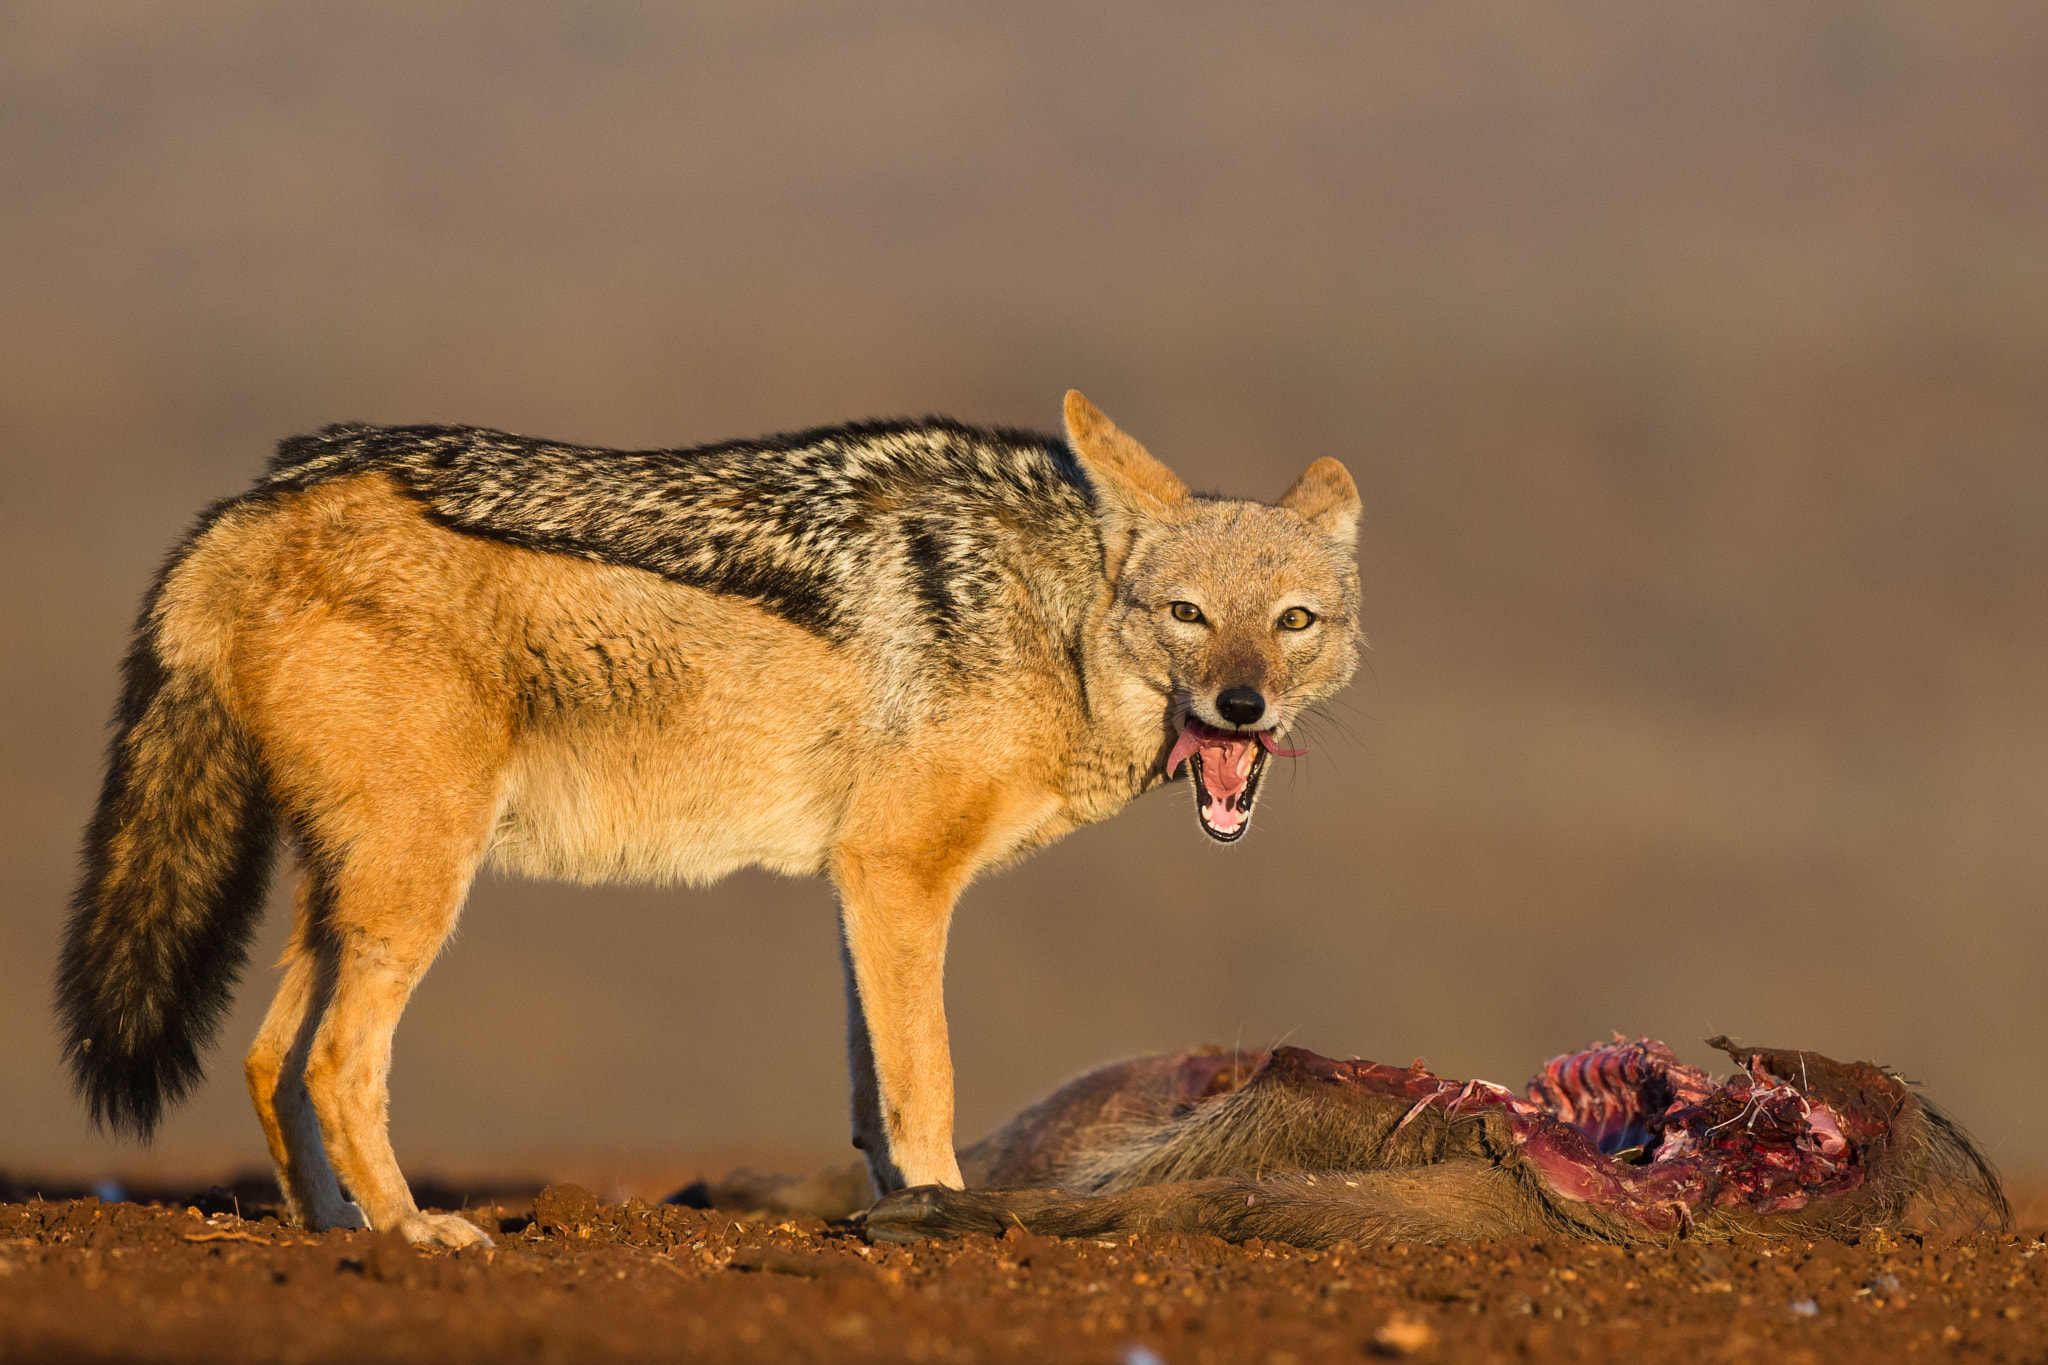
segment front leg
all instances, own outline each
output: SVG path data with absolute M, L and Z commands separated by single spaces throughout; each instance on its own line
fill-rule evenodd
M 878 1195 L 911 1185 L 941 1185 L 957 1189 L 963 1184 L 952 1142 L 953 1081 L 943 995 L 943 971 L 948 929 L 956 886 L 943 872 L 906 865 L 901 859 L 841 851 L 833 868 L 842 899 L 842 960 L 846 968 L 854 1143 L 865 1152 Z

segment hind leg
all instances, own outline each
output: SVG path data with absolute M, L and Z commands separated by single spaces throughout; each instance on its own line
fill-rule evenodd
M 294 928 L 283 958 L 284 978 L 245 1062 L 245 1074 L 293 1225 L 314 1230 L 368 1226 L 362 1212 L 342 1191 L 323 1145 L 319 1121 L 304 1079 L 309 1052 L 332 987 L 331 966 L 316 950 L 319 890 L 316 869 L 304 865 L 294 897 Z
M 509 740 L 508 701 L 476 658 L 441 647 L 456 636 L 422 628 L 403 595 L 414 588 L 404 556 L 357 547 L 307 560 L 322 575 L 321 600 L 349 604 L 352 610 L 307 610 L 246 641 L 250 725 L 263 747 L 278 806 L 297 836 L 310 874 L 297 958 L 309 964 L 281 998 L 265 1051 L 273 1053 L 290 1037 L 272 1093 L 272 1117 L 287 1164 L 301 1159 L 303 1117 L 289 1078 L 299 1074 L 333 1173 L 371 1228 L 397 1230 L 410 1240 L 460 1246 L 490 1240 L 464 1219 L 419 1211 L 392 1152 L 387 1127 L 392 1038 L 401 1012 L 456 920 L 496 816 L 498 785 Z M 328 1196 L 320 1187 L 305 1192 L 309 1204 Z M 456 591 L 462 584 L 443 577 L 440 590 Z
M 420 1212 L 399 1167 L 388 1138 L 388 1087 L 393 1035 L 403 1008 L 455 923 L 474 864 L 476 851 L 443 847 L 435 857 L 422 848 L 438 841 L 424 836 L 406 845 L 357 844 L 349 849 L 345 865 L 334 874 L 335 891 L 327 925 L 333 976 L 326 1008 L 311 1038 L 304 1080 L 333 1166 L 374 1229 L 396 1229 L 410 1241 L 457 1246 L 491 1243 L 489 1237 L 464 1218 Z M 409 825 L 408 832 L 434 826 Z

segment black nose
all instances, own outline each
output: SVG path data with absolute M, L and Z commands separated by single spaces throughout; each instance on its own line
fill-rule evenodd
M 1217 696 L 1216 709 L 1225 720 L 1236 725 L 1248 725 L 1258 721 L 1265 711 L 1265 702 L 1258 692 L 1252 688 L 1240 686 L 1224 690 Z

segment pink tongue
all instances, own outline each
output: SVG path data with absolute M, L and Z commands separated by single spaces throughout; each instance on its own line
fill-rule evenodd
M 1262 731 L 1257 733 L 1257 738 L 1261 746 L 1270 753 L 1278 756 L 1292 758 L 1304 756 L 1310 751 L 1304 749 L 1287 749 L 1279 747 L 1276 740 L 1272 736 L 1270 732 Z
M 1166 762 L 1166 772 L 1171 773 L 1188 757 L 1199 752 L 1202 758 L 1202 782 L 1210 797 L 1221 800 L 1236 796 L 1247 785 L 1252 765 L 1254 740 L 1269 752 L 1286 757 L 1300 757 L 1308 751 L 1279 748 L 1269 732 L 1226 732 L 1192 719 L 1180 734 Z

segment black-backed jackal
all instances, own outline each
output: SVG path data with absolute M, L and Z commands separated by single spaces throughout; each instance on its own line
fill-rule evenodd
M 1356 489 L 1337 461 L 1317 459 L 1276 506 L 1197 496 L 1076 392 L 1068 394 L 1066 439 L 932 421 L 862 424 L 684 450 L 629 452 L 573 447 L 469 428 L 340 426 L 286 442 L 259 486 L 210 510 L 168 563 L 144 606 L 57 984 L 70 1062 L 97 1120 L 143 1135 L 194 1080 L 243 961 L 276 843 L 288 840 L 302 867 L 282 985 L 247 1059 L 247 1078 L 293 1218 L 311 1227 L 368 1225 L 455 1245 L 483 1238 L 467 1221 L 418 1211 L 387 1142 L 390 1041 L 403 1006 L 453 926 L 479 864 L 575 880 L 709 881 L 745 865 L 832 878 L 841 898 L 856 1140 L 880 1190 L 959 1182 L 941 976 L 953 901 L 974 875 L 1113 812 L 1186 762 L 1202 829 L 1224 842 L 1244 833 L 1276 735 L 1353 674 L 1357 646 Z

